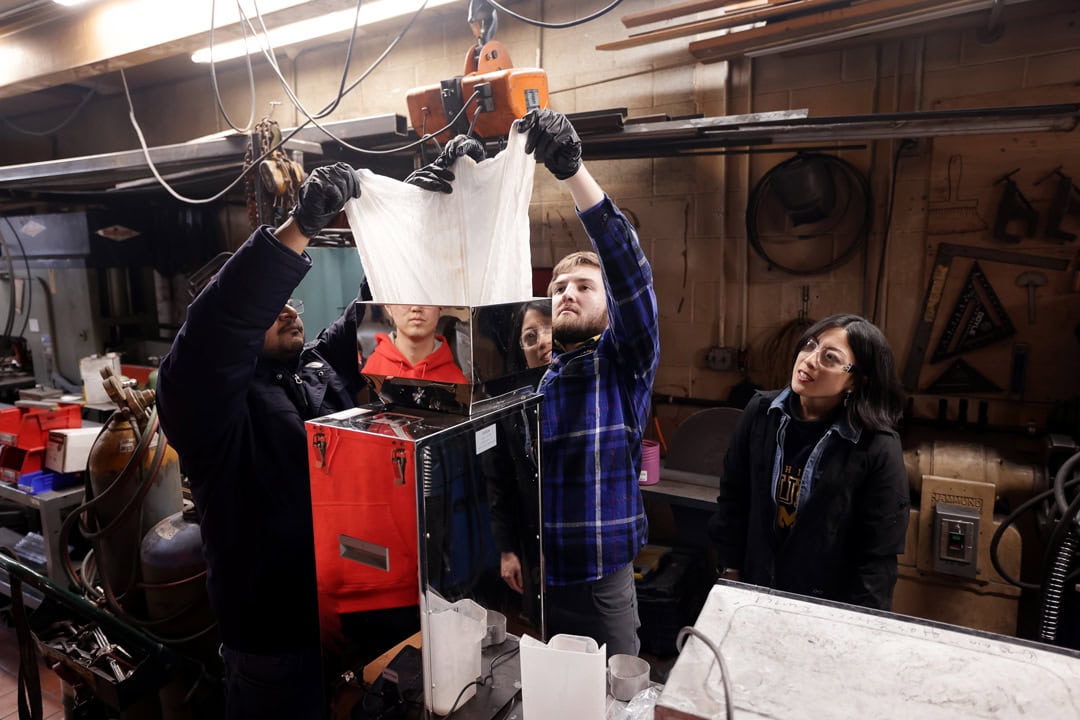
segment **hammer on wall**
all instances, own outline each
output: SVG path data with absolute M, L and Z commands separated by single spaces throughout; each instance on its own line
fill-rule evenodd
M 1026 271 L 1017 276 L 1016 280 L 1016 284 L 1027 289 L 1028 297 L 1028 318 L 1029 324 L 1035 324 L 1036 320 L 1036 308 L 1035 293 L 1037 288 L 1046 285 L 1047 281 L 1047 276 L 1041 272 L 1033 271 Z

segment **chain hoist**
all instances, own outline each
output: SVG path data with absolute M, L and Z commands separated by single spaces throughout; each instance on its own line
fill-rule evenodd
M 244 177 L 249 221 L 252 231 L 262 224 L 277 224 L 277 214 L 282 216 L 296 204 L 299 188 L 305 176 L 302 164 L 289 159 L 280 146 L 281 135 L 278 123 L 268 116 L 256 124 L 245 152 L 244 163 L 245 173 L 258 157 L 264 157 L 255 173 L 249 173 Z

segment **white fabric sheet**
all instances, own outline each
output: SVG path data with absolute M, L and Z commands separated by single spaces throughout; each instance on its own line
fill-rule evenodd
M 505 151 L 478 164 L 468 157 L 459 158 L 452 168 L 456 176 L 451 194 L 432 192 L 360 169 L 361 198 L 347 202 L 345 209 L 375 301 L 385 303 L 466 306 L 511 302 L 532 296 L 528 209 L 533 185 L 534 159 L 524 152 L 525 136 L 512 127 Z

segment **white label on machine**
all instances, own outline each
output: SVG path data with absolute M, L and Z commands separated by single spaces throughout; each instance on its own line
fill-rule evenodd
M 479 455 L 497 445 L 497 435 L 496 426 L 493 424 L 476 432 L 476 454 Z

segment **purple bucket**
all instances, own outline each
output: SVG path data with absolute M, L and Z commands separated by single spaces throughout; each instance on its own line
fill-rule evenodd
M 645 439 L 642 442 L 642 469 L 639 478 L 639 485 L 652 485 L 657 484 L 660 480 L 660 452 L 659 443 L 656 441 Z

